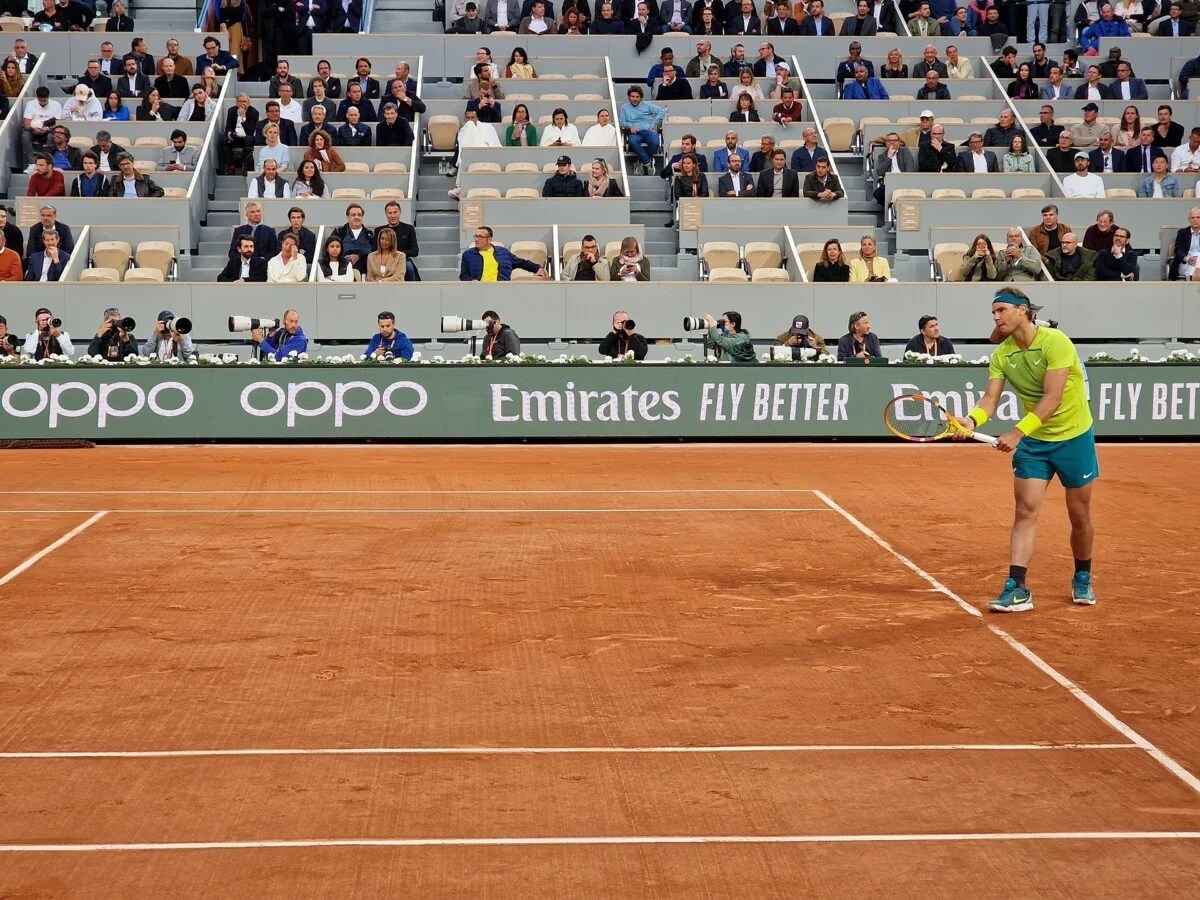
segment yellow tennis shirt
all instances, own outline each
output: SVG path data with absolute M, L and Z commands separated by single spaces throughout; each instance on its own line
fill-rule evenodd
M 498 281 L 498 264 L 496 260 L 495 250 L 494 247 L 484 251 L 480 251 L 483 265 L 481 279 L 482 282 L 494 282 Z
M 990 379 L 1006 379 L 1022 401 L 1024 414 L 1031 412 L 1044 395 L 1044 379 L 1049 370 L 1069 369 L 1062 401 L 1057 411 L 1037 430 L 1028 436 L 1045 441 L 1065 441 L 1084 433 L 1092 426 L 1093 420 L 1088 402 L 1085 375 L 1077 350 L 1069 338 L 1061 330 L 1039 326 L 1029 350 L 1022 350 L 1011 336 L 1002 342 L 992 355 L 989 374 Z

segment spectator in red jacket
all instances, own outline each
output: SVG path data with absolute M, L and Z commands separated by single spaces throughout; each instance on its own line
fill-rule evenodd
M 66 196 L 64 178 L 62 172 L 54 168 L 52 156 L 45 152 L 36 154 L 35 160 L 36 171 L 31 175 L 29 180 L 27 194 L 36 197 L 61 197 Z

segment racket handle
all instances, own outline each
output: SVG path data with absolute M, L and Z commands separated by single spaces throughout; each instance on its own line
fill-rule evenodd
M 997 438 L 993 436 L 985 434 L 975 431 L 971 431 L 970 434 L 971 439 L 994 446 L 997 444 Z

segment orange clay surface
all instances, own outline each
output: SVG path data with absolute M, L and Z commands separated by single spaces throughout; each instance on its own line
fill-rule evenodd
M 1019 616 L 977 618 L 824 502 L 821 491 L 957 597 L 982 610 L 1006 574 L 1012 481 L 1008 461 L 986 446 L 681 446 L 663 447 L 119 447 L 3 454 L 8 514 L 0 518 L 0 578 L 102 509 L 108 514 L 0 587 L 0 897 L 835 897 L 1193 897 L 1200 871 L 1200 768 L 1200 504 L 1200 449 L 1184 446 L 1100 446 L 1102 477 L 1096 489 L 1096 608 L 1069 603 L 1071 564 L 1061 487 L 1051 487 L 1030 579 L 1036 610 Z M 1122 734 L 987 627 L 995 624 L 1133 730 Z M 1180 778 L 1129 737 L 1133 732 L 1184 769 Z

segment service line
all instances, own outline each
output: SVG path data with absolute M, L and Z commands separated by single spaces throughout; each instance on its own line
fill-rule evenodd
M 76 512 L 95 512 L 91 517 L 46 547 L 31 556 L 0 578 L 0 587 L 4 586 L 58 548 L 64 545 L 104 517 L 108 511 L 104 510 L 94 511 L 89 510 Z

